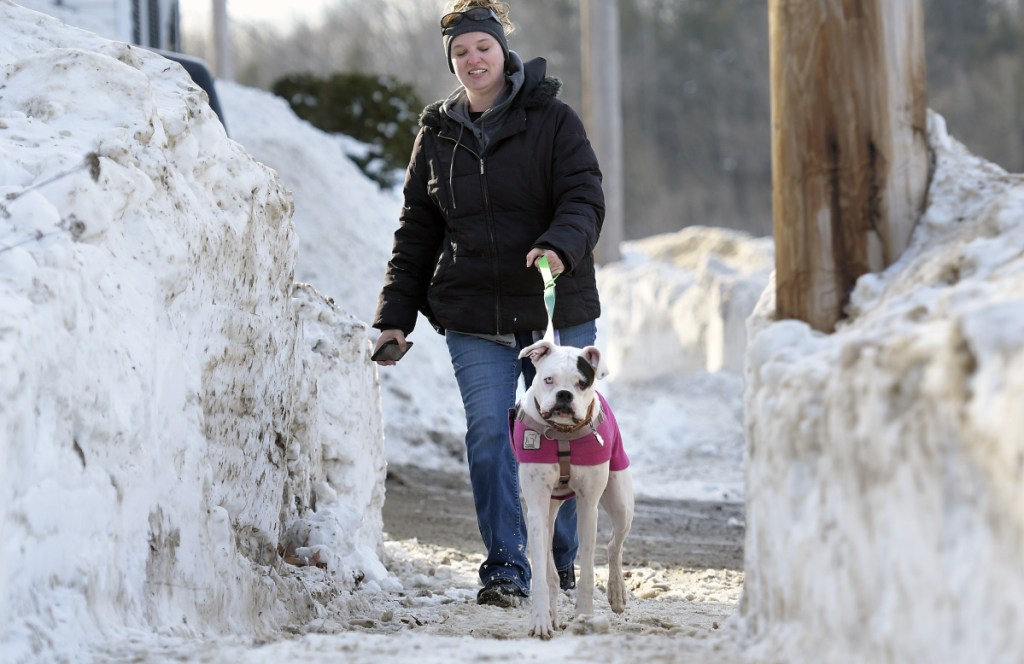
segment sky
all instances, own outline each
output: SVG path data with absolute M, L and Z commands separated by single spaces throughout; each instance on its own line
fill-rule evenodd
M 746 571 L 685 569 L 660 564 L 628 570 L 632 600 L 625 614 L 576 621 L 548 644 L 525 638 L 525 614 L 474 605 L 479 554 L 388 539 L 380 514 L 387 465 L 417 464 L 463 473 L 460 406 L 442 338 L 422 323 L 410 337 L 417 345 L 395 368 L 380 371 L 367 360 L 373 332 L 368 328 L 401 202 L 395 191 L 381 191 L 341 155 L 360 146 L 302 123 L 273 95 L 226 82 L 220 90 L 231 139 L 182 71 L 150 53 L 88 35 L 0 2 L 0 201 L 0 661 L 339 661 L 519 661 L 555 657 L 567 661 L 850 661 L 1004 661 L 1024 650 L 1019 622 L 1024 594 L 1020 463 L 1024 450 L 1024 181 L 968 153 L 932 114 L 928 137 L 938 165 L 925 212 L 905 255 L 887 271 L 860 279 L 840 330 L 825 336 L 796 321 L 773 321 L 770 244 L 728 232 L 698 227 L 625 245 L 622 262 L 601 268 L 599 340 L 613 372 L 601 385 L 620 422 L 638 496 L 746 501 Z M 324 568 L 283 563 L 277 547 L 297 559 L 322 561 Z

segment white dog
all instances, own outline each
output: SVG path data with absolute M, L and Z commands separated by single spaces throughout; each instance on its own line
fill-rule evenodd
M 608 375 L 599 350 L 593 346 L 582 348 L 558 346 L 545 339 L 523 350 L 519 358 L 530 357 L 538 373 L 518 405 L 511 427 L 511 441 L 519 464 L 520 491 L 526 505 L 528 551 L 533 570 L 531 624 L 530 635 L 550 639 L 557 623 L 558 574 L 553 560 L 552 545 L 555 517 L 562 500 L 576 495 L 580 575 L 576 595 L 575 618 L 593 614 L 594 562 L 599 502 L 611 518 L 613 530 L 608 547 L 609 575 L 606 594 L 612 610 L 621 614 L 628 600 L 622 573 L 622 546 L 631 526 L 634 504 L 632 481 L 618 428 L 605 400 L 595 391 L 595 381 Z

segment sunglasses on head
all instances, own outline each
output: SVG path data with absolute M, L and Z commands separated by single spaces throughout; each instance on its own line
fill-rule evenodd
M 452 28 L 459 25 L 464 19 L 480 22 L 493 19 L 500 22 L 500 19 L 492 9 L 484 7 L 474 7 L 461 12 L 454 12 L 447 14 L 441 18 L 440 24 L 443 29 Z

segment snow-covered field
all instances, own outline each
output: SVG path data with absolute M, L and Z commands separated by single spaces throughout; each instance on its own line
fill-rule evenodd
M 603 389 L 616 405 L 640 494 L 655 497 L 747 500 L 747 570 L 638 569 L 628 579 L 634 600 L 624 616 L 579 622 L 549 644 L 524 639 L 526 614 L 474 605 L 478 555 L 388 540 L 381 521 L 386 463 L 419 464 L 463 473 L 460 405 L 442 339 L 423 323 L 413 335 L 417 347 L 396 367 L 378 373 L 368 359 L 371 317 L 401 200 L 367 181 L 342 154 L 353 145 L 299 122 L 279 98 L 225 82 L 219 85 L 231 139 L 181 69 L 148 52 L 99 38 L 0 0 L 0 562 L 0 661 L 414 661 L 562 659 L 569 661 L 1016 661 L 1024 652 L 1018 627 L 1024 608 L 1022 465 L 1024 199 L 1020 180 L 967 154 L 934 119 L 930 138 L 939 165 L 927 213 L 905 257 L 888 271 L 859 281 L 848 324 L 828 338 L 793 322 L 771 322 L 771 241 L 697 227 L 625 246 L 624 260 L 599 272 L 605 312 L 598 331 L 614 372 Z M 745 320 L 763 292 L 748 342 Z

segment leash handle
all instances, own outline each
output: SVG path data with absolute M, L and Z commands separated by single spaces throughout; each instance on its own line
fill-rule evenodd
M 544 301 L 548 316 L 548 322 L 547 329 L 543 338 L 559 346 L 558 334 L 553 325 L 553 319 L 555 303 L 555 277 L 552 275 L 547 257 L 542 255 L 537 259 L 536 264 L 541 274 L 544 284 Z

